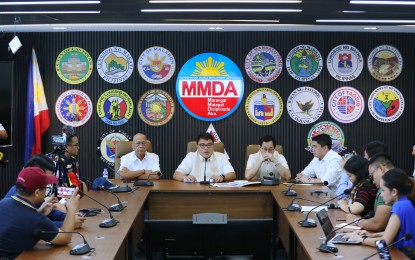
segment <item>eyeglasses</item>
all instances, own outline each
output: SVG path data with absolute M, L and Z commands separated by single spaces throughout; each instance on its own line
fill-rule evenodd
M 377 170 L 380 166 L 379 164 L 372 172 L 369 172 L 369 176 L 373 176 L 373 175 Z
M 275 149 L 276 148 L 267 148 L 261 147 L 261 150 L 265 152 L 273 153 Z
M 205 144 L 203 143 L 201 144 L 199 144 L 197 145 L 203 149 L 208 148 L 212 148 L 214 144 L 212 143 Z
M 139 142 L 133 143 L 137 146 L 143 145 L 143 146 L 147 144 L 147 142 L 145 141 L 141 142 Z

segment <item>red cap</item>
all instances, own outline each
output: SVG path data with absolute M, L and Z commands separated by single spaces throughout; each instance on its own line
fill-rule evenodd
M 46 174 L 43 170 L 38 167 L 27 167 L 22 170 L 19 174 L 17 178 L 16 183 L 19 183 L 24 187 L 25 191 L 29 192 L 34 191 L 37 189 L 41 189 L 47 185 L 50 184 L 56 184 L 57 180 L 55 176 Z

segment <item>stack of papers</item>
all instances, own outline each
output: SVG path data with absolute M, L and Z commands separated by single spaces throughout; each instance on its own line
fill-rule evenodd
M 218 187 L 241 187 L 249 185 L 257 185 L 262 183 L 259 181 L 253 181 L 239 180 L 235 180 L 237 181 L 222 183 L 216 183 L 211 186 Z

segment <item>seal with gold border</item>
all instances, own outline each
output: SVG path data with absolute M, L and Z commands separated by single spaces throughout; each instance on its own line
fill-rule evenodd
M 56 60 L 55 68 L 58 75 L 60 79 L 69 84 L 79 84 L 87 80 L 90 76 L 92 72 L 93 68 L 93 62 L 91 57 L 89 53 L 85 50 L 79 47 L 69 47 L 61 52 L 58 56 Z
M 140 117 L 145 123 L 154 126 L 160 126 L 165 124 L 170 121 L 174 114 L 175 110 L 175 104 L 172 97 L 165 91 L 158 89 L 154 89 L 146 92 L 141 96 L 138 102 L 137 106 L 137 110 Z
M 246 101 L 245 106 L 246 113 L 249 119 L 256 124 L 263 126 L 271 125 L 277 121 L 281 117 L 283 110 L 283 102 L 281 96 L 277 92 L 272 89 L 268 88 L 258 88 L 250 93 Z

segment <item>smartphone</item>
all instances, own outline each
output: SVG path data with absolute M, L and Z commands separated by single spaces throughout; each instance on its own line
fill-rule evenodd
M 379 254 L 381 260 L 388 260 L 392 259 L 386 243 L 384 239 L 376 241 L 376 246 L 378 250 Z
M 74 193 L 76 188 L 68 187 L 57 187 L 57 191 L 58 197 L 67 197 L 65 198 L 71 197 Z

